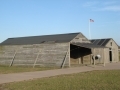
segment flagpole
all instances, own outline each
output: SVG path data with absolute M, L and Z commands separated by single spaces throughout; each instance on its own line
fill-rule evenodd
M 90 28 L 90 19 L 89 21 L 89 39 L 91 39 L 91 35 Z

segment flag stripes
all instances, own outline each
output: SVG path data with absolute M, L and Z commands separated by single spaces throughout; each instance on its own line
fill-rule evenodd
M 90 19 L 90 22 L 94 22 L 94 20 Z

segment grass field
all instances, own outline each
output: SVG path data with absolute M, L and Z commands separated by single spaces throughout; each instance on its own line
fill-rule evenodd
M 30 67 L 24 66 L 12 66 L 12 67 L 0 65 L 0 74 L 14 73 L 25 72 L 39 71 L 45 70 L 58 69 L 55 67 L 36 67 L 34 68 L 31 66 L 32 67 L 28 66 Z
M 56 77 L 45 78 L 33 80 L 18 82 L 14 83 L 4 84 L 0 85 L 0 90 L 120 90 L 120 70 L 107 70 L 105 71 L 96 71 L 81 73 L 68 75 L 54 76 Z

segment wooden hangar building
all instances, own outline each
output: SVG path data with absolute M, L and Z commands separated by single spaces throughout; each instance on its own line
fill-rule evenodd
M 117 56 L 118 55 L 116 50 L 114 49 L 117 49 L 116 43 L 111 39 L 109 44 L 107 41 L 109 40 L 106 40 L 103 42 L 107 44 L 103 45 L 95 44 L 96 40 L 93 43 L 93 39 L 92 42 L 85 37 L 82 33 L 68 33 L 66 34 L 47 35 L 41 36 L 37 36 L 23 37 L 13 38 L 9 38 L 1 43 L 0 46 L 0 64 L 5 65 L 10 65 L 8 66 L 17 65 L 30 65 L 34 67 L 36 66 L 55 67 L 68 67 L 76 65 L 92 64 L 103 63 L 109 63 L 111 60 L 116 62 L 118 61 Z M 103 41 L 101 39 L 101 41 L 99 43 Z M 114 52 L 114 56 L 113 58 L 113 54 Z M 112 47 L 111 45 L 112 43 Z M 100 55 L 100 59 L 99 57 Z M 113 48 L 114 47 L 116 48 Z M 101 60 L 98 60 L 99 59 Z

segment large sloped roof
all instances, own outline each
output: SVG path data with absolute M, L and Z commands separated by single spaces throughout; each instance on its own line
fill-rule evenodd
M 97 39 L 89 40 L 93 43 L 92 44 L 96 45 L 105 46 L 109 41 L 110 40 L 112 39 L 110 38 L 106 39 Z
M 65 42 L 69 42 L 79 34 L 81 33 L 68 33 L 66 34 L 62 34 L 50 35 L 36 36 L 22 37 L 13 38 L 9 38 L 1 43 L 0 45 L 19 45 L 34 44 L 49 43 L 52 42 L 60 43 Z

